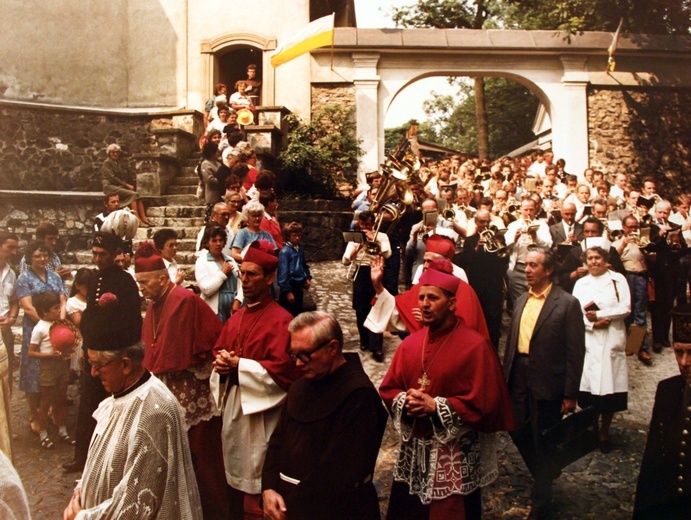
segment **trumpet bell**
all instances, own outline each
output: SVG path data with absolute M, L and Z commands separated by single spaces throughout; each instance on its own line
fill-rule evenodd
M 254 114 L 248 109 L 244 108 L 237 111 L 237 121 L 239 124 L 244 126 L 254 124 Z

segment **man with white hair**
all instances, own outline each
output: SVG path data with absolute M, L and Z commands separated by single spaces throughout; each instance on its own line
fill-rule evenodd
M 127 323 L 120 320 L 118 315 L 109 311 L 109 306 L 116 310 L 115 304 L 105 304 L 99 318 L 97 340 L 93 342 L 87 352 L 91 375 L 99 378 L 109 397 L 102 401 L 94 414 L 97 423 L 82 476 L 64 513 L 65 520 L 112 518 L 202 519 L 200 501 L 183 418 L 184 412 L 177 400 L 162 382 L 143 367 L 144 345 L 140 343 L 130 344 Z

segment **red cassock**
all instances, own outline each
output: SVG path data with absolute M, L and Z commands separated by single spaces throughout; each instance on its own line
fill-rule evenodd
M 509 431 L 515 428 L 515 423 L 512 404 L 497 355 L 490 341 L 461 321 L 442 349 L 442 344 L 447 340 L 448 334 L 439 335 L 430 334 L 423 357 L 423 347 L 428 328 L 419 330 L 404 340 L 395 353 L 391 365 L 380 386 L 380 393 L 389 410 L 395 397 L 401 392 L 420 388 L 419 380 L 423 372 L 423 359 L 430 384 L 424 391 L 433 397 L 445 397 L 465 424 L 481 432 Z M 420 435 L 426 435 L 424 423 L 418 419 L 417 424 L 421 426 Z M 428 430 L 431 434 L 431 424 Z
M 211 352 L 223 326 L 220 320 L 207 304 L 191 291 L 172 284 L 171 292 L 149 306 L 142 328 L 142 340 L 145 346 L 144 368 L 155 374 L 181 371 L 211 359 Z
M 293 317 L 269 296 L 256 305 L 242 308 L 227 321 L 220 336 L 217 341 L 214 350 L 215 357 L 221 350 L 232 351 L 241 357 L 254 360 L 261 364 L 267 371 L 276 384 L 287 391 L 291 383 L 300 377 L 301 373 L 289 356 L 288 349 L 290 342 L 290 334 L 287 327 Z
M 457 302 L 455 310 L 456 316 L 462 319 L 465 324 L 479 333 L 485 338 L 489 340 L 489 334 L 483 312 L 479 301 L 475 292 L 470 285 L 461 280 L 456 293 L 456 298 Z M 407 291 L 400 295 L 395 296 L 397 310 L 407 329 L 412 333 L 422 329 L 422 324 L 416 320 L 413 314 L 413 309 L 417 309 L 419 306 L 418 296 L 419 297 L 420 284 L 416 284 Z

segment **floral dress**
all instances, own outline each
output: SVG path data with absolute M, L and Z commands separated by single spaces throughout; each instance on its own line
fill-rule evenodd
M 29 357 L 28 352 L 32 332 L 36 323 L 24 313 L 22 327 L 22 343 L 20 360 L 19 383 L 19 390 L 28 393 L 39 393 L 41 389 L 39 384 L 40 368 L 40 363 L 38 359 Z M 46 279 L 45 283 L 30 267 L 19 276 L 15 284 L 15 288 L 18 299 L 46 292 L 53 292 L 60 295 L 65 295 L 65 290 L 63 282 L 59 275 L 52 271 L 46 269 Z

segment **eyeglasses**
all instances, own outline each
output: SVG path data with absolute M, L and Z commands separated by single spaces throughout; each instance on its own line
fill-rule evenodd
M 89 360 L 88 362 L 94 372 L 98 373 L 99 372 L 108 365 L 112 363 L 118 359 L 119 358 L 116 358 L 104 363 L 97 363 L 95 364 Z
M 330 344 L 333 339 L 329 339 L 324 342 L 310 351 L 300 352 L 289 351 L 289 355 L 292 361 L 295 362 L 299 359 L 303 364 L 307 364 L 312 360 L 312 355 L 320 349 Z
M 218 214 L 221 216 L 224 217 L 230 217 L 230 213 L 228 212 L 223 212 Z

